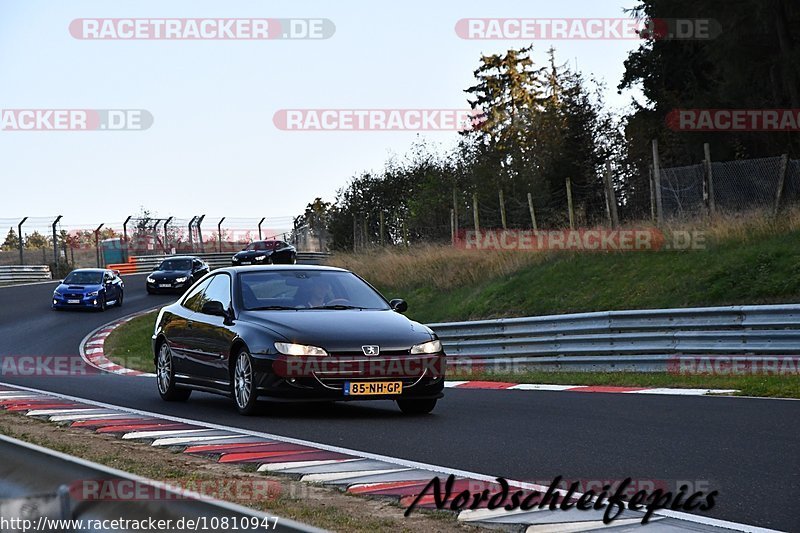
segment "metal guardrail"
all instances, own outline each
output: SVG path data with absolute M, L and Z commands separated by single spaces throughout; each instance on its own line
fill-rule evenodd
M 173 527 L 181 519 L 204 517 L 209 531 L 229 531 L 232 519 L 238 524 L 268 524 L 268 527 L 246 527 L 247 531 L 318 532 L 322 530 L 286 519 L 267 514 L 238 505 L 174 489 L 159 482 L 146 479 L 8 437 L 0 434 L 0 480 L 0 515 L 6 520 L 13 518 L 30 520 L 34 524 L 47 524 L 46 520 L 91 520 L 93 524 L 105 520 L 126 520 L 147 523 L 148 519 L 172 521 Z M 108 490 L 108 497 L 103 497 L 104 492 L 97 491 L 102 497 L 74 498 L 76 494 L 81 495 L 81 484 L 105 482 L 113 486 L 116 481 L 132 482 L 136 488 L 125 493 L 159 495 L 155 497 L 115 497 L 116 492 Z M 120 532 L 134 530 L 121 526 L 110 531 Z M 224 517 L 228 519 L 226 527 L 222 527 Z M 3 531 L 18 531 L 14 528 Z
M 455 356 L 454 363 L 466 363 L 514 364 L 542 368 L 561 368 L 599 370 L 639 369 L 653 371 L 665 370 L 669 360 L 682 355 L 716 355 L 762 357 L 781 354 L 790 354 L 800 352 L 800 304 L 616 311 L 432 324 L 428 325 L 440 336 L 448 356 Z
M 130 274 L 140 272 L 147 272 L 151 271 L 162 261 L 171 256 L 163 255 L 155 255 L 133 256 L 128 263 L 108 265 L 109 268 L 117 269 L 124 274 Z M 216 252 L 213 253 L 175 254 L 178 255 L 186 255 L 195 256 L 200 258 L 207 262 L 212 269 L 231 266 L 231 259 L 235 252 Z M 318 264 L 331 255 L 326 252 L 297 252 L 297 261 L 306 264 Z
M 0 266 L 0 283 L 21 283 L 43 281 L 52 280 L 52 275 L 49 266 L 45 265 L 38 265 L 22 266 L 12 265 L 10 266 Z

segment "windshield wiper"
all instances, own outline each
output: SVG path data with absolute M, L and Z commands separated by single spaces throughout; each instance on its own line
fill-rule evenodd
M 250 311 L 267 310 L 296 310 L 299 308 L 289 306 L 273 305 L 265 306 L 251 308 L 246 309 Z
M 327 305 L 310 307 L 307 309 L 323 309 L 344 310 L 357 309 L 361 310 L 368 309 L 368 308 L 357 306 L 348 305 L 340 304 L 335 305 Z

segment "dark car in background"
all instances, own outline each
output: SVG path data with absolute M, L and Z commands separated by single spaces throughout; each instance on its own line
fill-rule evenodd
M 200 258 L 192 256 L 174 256 L 163 260 L 146 279 L 146 291 L 151 294 L 163 292 L 184 292 L 198 280 L 210 272 L 210 266 Z
M 252 242 L 243 250 L 235 254 L 232 259 L 232 266 L 251 265 L 276 264 L 296 264 L 297 252 L 295 247 L 283 241 L 277 240 L 265 240 Z
M 75 308 L 94 309 L 103 311 L 109 306 L 121 306 L 124 298 L 124 283 L 116 270 L 89 268 L 73 270 L 55 289 L 52 298 L 52 308 L 56 310 Z
M 281 402 L 376 400 L 394 400 L 405 414 L 429 413 L 443 395 L 444 377 L 444 354 L 441 343 L 431 329 L 404 316 L 407 304 L 398 298 L 389 302 L 364 280 L 348 270 L 318 266 L 220 268 L 197 283 L 183 298 L 159 311 L 152 339 L 159 395 L 166 401 L 186 401 L 194 389 L 232 396 L 240 414 L 253 414 L 258 397 Z

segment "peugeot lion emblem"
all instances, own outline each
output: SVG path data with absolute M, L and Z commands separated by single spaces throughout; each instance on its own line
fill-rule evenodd
M 376 345 L 364 345 L 366 346 L 362 346 L 362 350 L 365 356 L 375 356 L 379 355 L 380 351 L 380 347 Z

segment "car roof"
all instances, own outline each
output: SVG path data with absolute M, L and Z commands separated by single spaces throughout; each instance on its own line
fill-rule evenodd
M 162 259 L 162 261 L 167 260 L 177 259 L 182 260 L 200 260 L 202 259 L 196 256 L 180 255 L 176 255 L 174 256 L 167 256 Z
M 214 271 L 215 272 L 227 271 L 232 273 L 251 272 L 287 271 L 321 271 L 344 272 L 351 272 L 348 270 L 336 267 L 317 265 L 275 265 L 253 266 L 241 266 L 220 268 Z
M 109 271 L 111 271 L 111 269 L 101 268 L 78 268 L 80 269 L 75 269 L 70 272 L 90 272 L 103 273 Z

